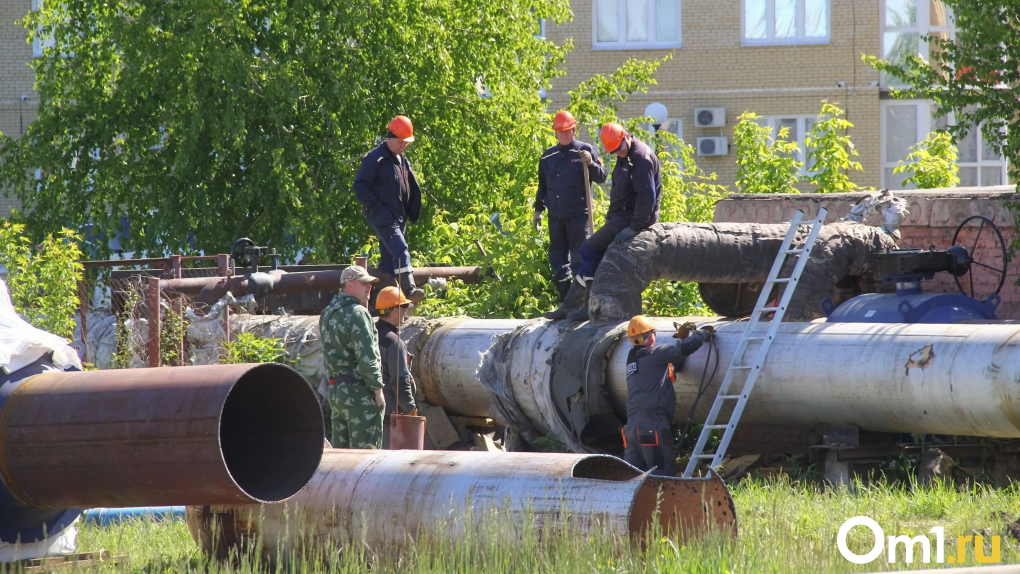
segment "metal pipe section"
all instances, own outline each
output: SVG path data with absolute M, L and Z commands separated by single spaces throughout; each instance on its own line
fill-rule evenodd
M 307 543 L 337 547 L 350 541 L 367 544 L 373 551 L 390 550 L 412 543 L 420 535 L 447 542 L 463 541 L 467 528 L 477 532 L 495 509 L 503 526 L 517 533 L 527 520 L 537 534 L 566 524 L 574 535 L 594 535 L 601 528 L 618 537 L 638 536 L 651 525 L 657 511 L 664 531 L 684 537 L 708 528 L 728 529 L 737 534 L 733 502 L 719 475 L 696 479 L 664 478 L 643 474 L 618 458 L 608 456 L 549 453 L 496 453 L 449 451 L 386 451 L 327 449 L 320 468 L 308 486 L 287 503 L 267 505 L 188 507 L 188 523 L 193 537 L 204 551 L 221 555 L 249 548 L 249 542 L 257 537 L 267 559 L 290 555 Z
M 1009 438 L 1020 438 L 1020 378 L 1020 325 L 819 323 L 782 323 L 741 421 L 773 425 L 824 424 L 852 425 L 871 431 L 947 434 Z M 511 349 L 509 380 L 517 402 L 533 424 L 543 433 L 555 428 L 549 406 L 551 360 L 560 340 L 555 322 L 504 321 L 452 323 L 435 329 L 423 343 L 414 367 L 423 386 L 439 389 L 432 395 L 451 415 L 488 416 L 488 391 L 462 362 L 487 351 L 495 336 L 527 324 Z M 689 320 L 716 326 L 719 364 L 696 416 L 703 421 L 747 324 L 696 318 L 654 318 L 660 341 L 671 341 L 672 322 Z M 710 355 L 708 346 L 691 355 L 677 374 L 677 422 L 681 422 L 690 409 Z M 625 362 L 630 346 L 624 339 L 608 352 L 604 389 L 617 414 L 625 414 L 626 392 Z M 759 343 L 751 343 L 749 353 L 756 353 Z M 715 361 L 713 357 L 707 371 L 711 375 Z M 460 325 L 470 326 L 461 336 Z
M 258 296 L 320 290 L 335 290 L 341 287 L 340 279 L 342 271 L 336 270 L 288 273 L 280 270 L 227 277 L 204 277 L 161 280 L 159 285 L 162 289 L 175 291 L 190 296 L 196 297 L 198 301 L 210 304 L 218 300 L 229 291 L 235 296 L 254 294 Z M 483 272 L 481 267 L 435 267 L 414 269 L 413 276 L 417 284 L 422 284 L 432 278 L 458 279 L 466 283 L 478 283 L 482 281 Z M 378 271 L 373 269 L 369 271 L 374 275 L 378 275 Z
M 0 389 L 6 398 L 0 406 L 0 477 L 14 499 L 29 508 L 42 509 L 276 502 L 291 497 L 311 479 L 321 459 L 323 422 L 315 392 L 297 371 L 280 364 L 227 365 L 78 372 L 44 372 L 14 383 L 14 389 Z

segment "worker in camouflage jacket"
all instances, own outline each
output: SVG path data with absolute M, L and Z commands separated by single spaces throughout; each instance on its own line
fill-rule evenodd
M 373 284 L 379 280 L 371 277 L 363 267 L 351 266 L 344 270 L 341 276 L 342 288 L 322 313 L 319 324 L 325 365 L 328 378 L 328 396 L 331 413 L 331 443 L 334 448 L 378 449 L 382 447 L 383 417 L 385 405 L 377 332 L 365 304 L 369 299 Z
M 676 407 L 675 372 L 681 369 L 686 357 L 697 350 L 715 334 L 712 326 L 706 326 L 690 335 L 689 327 L 685 325 L 674 335 L 675 343 L 656 346 L 655 327 L 646 317 L 639 315 L 632 318 L 628 326 L 628 334 L 633 346 L 628 355 L 626 367 L 627 393 L 627 423 L 623 430 L 625 449 L 624 460 L 642 471 L 650 471 L 655 475 L 672 475 L 674 450 L 674 440 L 672 428 Z
M 417 408 L 414 396 L 414 381 L 410 371 L 410 356 L 404 343 L 399 336 L 399 328 L 404 319 L 407 308 L 411 303 L 398 288 L 393 286 L 382 289 L 376 300 L 376 309 L 380 311 L 380 317 L 376 324 L 380 351 L 386 408 L 383 429 L 383 446 L 390 449 L 389 438 L 390 417 L 394 413 L 417 416 Z

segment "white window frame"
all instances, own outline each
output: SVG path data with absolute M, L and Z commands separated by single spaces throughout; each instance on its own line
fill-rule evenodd
M 814 172 L 807 169 L 807 159 L 808 151 L 805 142 L 805 138 L 809 131 L 807 127 L 809 123 L 813 125 L 819 120 L 817 114 L 780 114 L 759 117 L 758 123 L 771 129 L 770 139 L 774 140 L 778 134 L 777 121 L 782 120 L 794 119 L 797 121 L 798 137 L 796 142 L 799 149 L 796 156 L 796 160 L 802 164 L 798 172 L 799 175 L 806 176 L 811 176 Z
M 914 145 L 926 139 L 929 133 L 938 128 L 933 117 L 934 105 L 930 100 L 908 99 L 898 100 L 881 100 L 880 105 L 880 144 L 881 164 L 880 175 L 881 187 L 887 187 L 892 183 L 886 181 L 886 169 L 901 166 L 901 161 L 888 161 L 887 156 L 887 129 L 886 108 L 890 106 L 903 105 L 915 105 L 917 112 L 917 132 Z M 979 127 L 971 128 L 976 134 L 976 162 L 962 162 L 958 160 L 957 164 L 959 168 L 971 167 L 975 168 L 977 173 L 977 186 L 984 187 L 988 185 L 981 182 L 981 169 L 989 167 L 1000 167 L 1000 180 L 1002 185 L 1009 184 L 1007 162 L 1001 152 L 998 160 L 984 160 L 983 155 L 984 137 Z M 949 119 L 950 125 L 955 125 L 955 116 L 950 113 Z
M 683 122 L 682 118 L 676 117 L 668 117 L 664 123 L 673 122 L 677 122 L 677 137 L 683 142 Z M 645 127 L 653 137 L 651 142 L 649 142 L 649 146 L 656 152 L 654 142 L 655 144 L 654 136 L 657 131 L 654 125 L 646 124 Z M 673 145 L 668 146 L 669 150 L 679 161 L 680 157 L 679 150 Z
M 789 38 L 775 38 L 775 0 L 766 0 L 766 31 L 769 37 L 763 39 L 753 38 L 747 38 L 746 21 L 746 0 L 741 0 L 740 22 L 741 26 L 741 46 L 804 45 L 827 44 L 831 43 L 832 25 L 831 0 L 826 0 L 826 13 L 828 17 L 827 28 L 827 34 L 823 37 L 805 37 L 805 0 L 797 0 L 796 17 L 797 36 Z
M 941 32 L 948 32 L 950 41 L 955 39 L 955 17 L 950 10 L 950 18 L 946 26 L 931 26 L 931 2 L 927 0 L 916 0 L 916 11 L 915 24 L 911 26 L 891 26 L 887 24 L 887 0 L 879 0 L 879 20 L 880 58 L 886 58 L 886 34 L 891 32 L 908 33 L 914 33 L 918 35 L 918 54 L 925 62 L 929 61 L 930 53 L 928 43 L 924 40 L 923 36 Z M 883 71 L 880 83 L 882 88 L 895 87 L 905 86 L 898 79 L 889 77 Z M 894 83 L 889 83 L 891 78 Z
M 626 4 L 628 0 L 616 0 L 618 13 L 617 21 L 619 41 L 613 42 L 598 42 L 598 13 L 596 5 L 597 0 L 590 0 L 592 9 L 592 50 L 599 50 L 669 49 L 682 47 L 682 0 L 677 0 L 677 14 L 676 18 L 677 40 L 673 41 L 660 42 L 655 40 L 656 11 L 655 0 L 648 0 L 649 6 L 647 23 L 649 36 L 653 40 L 641 42 L 626 42 Z
M 537 21 L 538 26 L 538 30 L 534 36 L 535 38 L 543 40 L 547 39 L 546 30 L 546 18 L 538 18 Z
M 44 49 L 55 46 L 55 41 L 52 36 L 42 38 L 37 34 L 33 39 L 33 57 L 38 58 L 44 56 Z M 43 0 L 32 0 L 32 4 L 31 8 L 33 12 L 39 11 L 42 8 Z

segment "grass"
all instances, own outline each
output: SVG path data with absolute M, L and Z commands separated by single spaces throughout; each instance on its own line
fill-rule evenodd
M 232 564 L 209 563 L 196 548 L 183 521 L 136 520 L 109 527 L 83 526 L 78 537 L 80 552 L 107 550 L 130 557 L 127 563 L 100 569 L 112 572 L 196 572 L 252 574 L 264 572 L 430 572 L 515 572 L 600 573 L 667 572 L 704 573 L 740 572 L 841 573 L 923 568 L 924 564 L 903 562 L 904 548 L 900 544 L 897 563 L 889 565 L 885 551 L 870 564 L 854 565 L 842 557 L 836 547 L 837 532 L 846 519 L 860 515 L 878 521 L 886 535 L 928 536 L 933 525 L 945 527 L 947 556 L 957 556 L 957 536 L 980 534 L 1001 536 L 1001 563 L 1020 563 L 1016 542 L 1007 536 L 1002 512 L 1012 520 L 1020 517 L 1020 486 L 1001 489 L 976 485 L 964 490 L 949 486 L 921 489 L 885 484 L 857 485 L 855 493 L 821 490 L 817 485 L 780 480 L 753 479 L 741 482 L 733 488 L 740 531 L 737 540 L 719 533 L 685 545 L 663 538 L 649 538 L 646 552 L 605 535 L 583 537 L 560 530 L 537 537 L 526 526 L 512 526 L 495 519 L 478 531 L 469 532 L 463 544 L 420 543 L 398 556 L 373 557 L 357 546 L 330 561 L 298 560 L 285 566 L 256 565 L 244 558 Z M 863 555 L 874 544 L 871 531 L 858 527 L 851 532 L 849 548 Z M 968 544 L 966 565 L 977 565 L 972 545 Z M 933 543 L 931 568 L 937 567 Z

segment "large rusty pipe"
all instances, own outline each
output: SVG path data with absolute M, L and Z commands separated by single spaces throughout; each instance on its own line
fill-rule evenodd
M 12 496 L 23 505 L 37 509 L 271 502 L 288 499 L 309 481 L 321 459 L 323 423 L 315 392 L 297 371 L 279 364 L 229 365 L 74 372 L 44 372 L 16 382 L 13 389 L 0 389 L 0 445 L 0 476 Z
M 217 542 L 216 553 L 248 549 L 251 538 L 258 537 L 266 558 L 286 556 L 311 539 L 324 547 L 362 540 L 375 551 L 401 547 L 423 534 L 434 540 L 453 542 L 463 540 L 466 529 L 478 528 L 494 507 L 506 529 L 518 531 L 524 521 L 533 519 L 536 533 L 565 524 L 578 536 L 593 535 L 601 528 L 620 538 L 638 535 L 651 525 L 657 510 L 663 529 L 685 537 L 707 527 L 736 530 L 733 501 L 718 475 L 697 479 L 662 478 L 645 474 L 617 458 L 601 455 L 435 451 L 377 451 L 330 449 L 325 452 L 321 466 L 307 487 L 284 504 L 188 508 L 188 525 L 200 548 L 210 553 Z
M 335 290 L 341 287 L 341 270 L 335 270 L 287 273 L 281 270 L 226 277 L 207 277 L 160 280 L 160 287 L 165 290 L 172 290 L 190 296 L 196 297 L 199 302 L 210 304 L 215 302 L 229 291 L 235 296 L 254 294 L 258 296 L 320 290 Z M 482 280 L 483 272 L 481 267 L 443 267 L 415 268 L 413 274 L 416 284 L 421 284 L 432 278 L 458 279 L 466 283 L 477 283 Z M 375 269 L 369 271 L 374 275 L 380 275 Z
M 853 425 L 870 431 L 926 433 L 1018 438 L 1020 432 L 1020 325 L 815 323 L 785 323 L 781 324 L 740 422 L 776 425 L 821 424 Z M 401 334 L 407 341 L 414 339 L 419 351 L 413 367 L 420 383 L 449 413 L 466 416 L 489 416 L 489 392 L 475 376 L 480 354 L 486 352 L 496 336 L 523 326 L 508 351 L 508 380 L 518 405 L 540 432 L 557 431 L 555 415 L 550 409 L 551 360 L 561 340 L 557 324 L 545 321 L 502 320 L 494 321 L 471 320 L 430 329 L 414 326 Z M 747 324 L 743 322 L 718 322 L 708 318 L 683 318 L 653 318 L 661 342 L 671 342 L 672 323 L 689 320 L 716 325 L 719 366 L 695 417 L 703 421 Z M 709 354 L 707 346 L 691 355 L 677 374 L 677 422 L 683 422 L 694 400 Z M 604 390 L 617 413 L 625 413 L 626 393 L 625 363 L 630 346 L 624 339 L 608 351 Z M 747 357 L 753 357 L 760 343 L 751 343 Z M 714 358 L 707 372 L 713 373 Z

